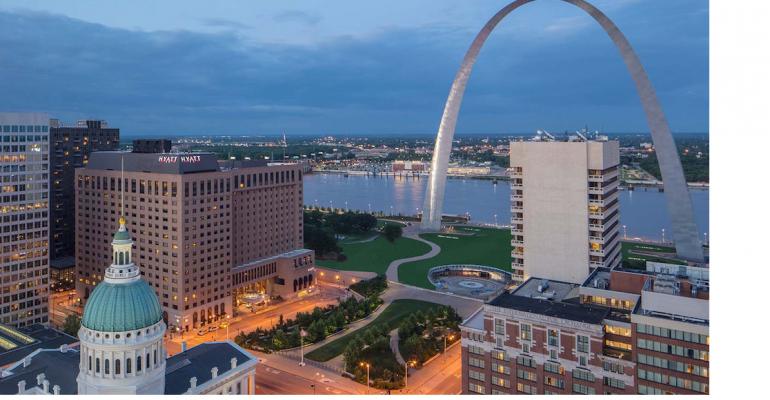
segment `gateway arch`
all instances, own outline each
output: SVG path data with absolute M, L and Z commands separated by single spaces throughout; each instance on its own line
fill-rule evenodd
M 678 255 L 683 258 L 695 261 L 703 261 L 704 257 L 693 215 L 692 204 L 686 184 L 681 164 L 670 130 L 668 123 L 647 75 L 638 58 L 627 39 L 612 21 L 598 9 L 584 0 L 561 0 L 576 6 L 591 16 L 607 33 L 620 53 L 635 84 L 641 101 L 656 150 L 659 165 L 665 189 L 665 196 L 673 230 L 673 237 Z M 423 230 L 436 231 L 440 229 L 448 163 L 458 114 L 466 86 L 476 59 L 485 41 L 500 21 L 517 8 L 535 0 L 516 0 L 506 6 L 493 16 L 476 36 L 465 56 L 452 84 L 445 106 L 437 135 L 423 211 L 421 226 Z

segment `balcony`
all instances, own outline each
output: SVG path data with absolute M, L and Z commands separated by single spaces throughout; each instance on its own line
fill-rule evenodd
M 522 240 L 518 240 L 512 239 L 511 241 L 511 245 L 514 246 L 519 245 L 523 245 L 524 243 L 524 241 Z
M 604 347 L 602 352 L 604 356 L 624 360 L 631 360 L 631 351 L 623 350 L 615 348 Z

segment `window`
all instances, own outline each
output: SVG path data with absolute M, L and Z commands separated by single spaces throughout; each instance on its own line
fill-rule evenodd
M 579 365 L 582 366 L 586 366 L 587 364 L 587 358 L 585 355 L 581 355 L 578 357 Z
M 545 362 L 544 365 L 544 369 L 546 372 L 563 375 L 564 373 L 564 367 L 559 364 L 551 362 Z
M 483 348 L 477 346 L 469 345 L 468 348 L 468 352 L 472 354 L 484 355 L 484 351 Z
M 498 386 L 508 388 L 510 388 L 510 381 L 507 379 L 492 376 L 492 384 Z
M 517 364 L 528 367 L 530 367 L 534 368 L 535 364 L 534 360 L 530 357 L 525 357 L 519 356 L 521 357 L 517 357 Z
M 589 352 L 589 347 L 590 339 L 588 336 L 578 335 L 576 339 L 577 345 L 577 351 L 580 352 L 585 353 Z
M 480 368 L 485 368 L 485 361 L 482 359 L 477 358 L 473 357 L 469 357 L 468 360 L 468 364 L 475 367 Z
M 590 382 L 594 382 L 595 380 L 594 375 L 589 371 L 583 369 L 577 368 L 572 371 L 573 378 L 576 379 Z
M 522 345 L 522 351 L 525 353 L 529 353 L 530 351 L 530 345 L 526 343 Z
M 473 370 L 469 370 L 468 377 L 469 375 L 469 378 L 477 380 L 483 382 L 485 381 L 485 375 L 484 373 Z
M 546 376 L 544 380 L 545 385 L 556 387 L 562 389 L 564 388 L 564 380 L 559 378 L 548 376 Z
M 625 383 L 621 380 L 609 377 L 604 377 L 604 385 L 607 386 L 620 389 L 625 389 Z
M 532 338 L 531 325 L 527 324 L 521 324 L 520 339 L 526 341 L 531 341 Z
M 604 361 L 603 364 L 603 369 L 606 371 L 612 372 L 620 374 L 623 374 L 624 368 L 623 366 L 618 363 L 613 362 L 609 361 Z M 645 355 L 641 354 L 638 357 L 640 358 Z
M 491 351 L 490 354 L 492 357 L 493 358 L 499 360 L 503 360 L 507 361 L 508 359 L 507 355 L 505 351 L 495 350 L 493 351 Z
M 521 369 L 517 369 L 517 376 L 519 379 L 523 379 L 531 381 L 536 381 L 537 379 L 537 375 L 533 372 Z
M 551 346 L 559 346 L 559 335 L 558 330 L 554 330 L 550 329 L 548 331 L 548 345 Z
M 517 383 L 517 391 L 522 393 L 531 394 L 536 394 L 536 388 L 533 386 L 521 383 Z
M 510 373 L 510 367 L 504 364 L 501 364 L 493 362 L 492 365 L 492 371 L 503 374 L 509 375 Z
M 495 324 L 495 334 L 502 335 L 506 334 L 505 333 L 505 321 L 502 319 L 497 319 L 497 318 L 494 320 Z
M 470 382 L 469 385 L 469 391 L 473 392 L 474 393 L 485 394 L 484 386 L 474 383 Z
M 594 388 L 589 386 L 577 383 L 573 383 L 573 391 L 574 393 L 587 394 L 596 394 L 596 392 Z
M 557 360 L 558 358 L 558 352 L 556 349 L 553 349 L 549 350 L 549 356 L 551 360 Z

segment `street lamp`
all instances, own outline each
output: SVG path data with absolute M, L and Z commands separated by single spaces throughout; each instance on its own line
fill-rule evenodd
M 662 239 L 662 243 L 665 243 L 665 229 L 661 229 Z
M 365 362 L 361 362 L 359 366 L 366 367 L 367 374 L 366 376 L 367 390 L 367 394 L 369 391 L 369 380 L 370 364 Z
M 304 329 L 300 328 L 300 339 L 301 343 L 300 344 L 301 356 L 301 360 L 299 364 L 299 365 L 304 367 L 305 365 L 304 358 L 303 339 L 307 334 L 307 333 Z
M 444 353 L 446 353 L 447 347 L 447 335 L 445 335 L 444 338 Z M 450 340 L 450 341 L 454 339 L 454 335 L 449 335 L 448 339 Z
M 494 214 L 495 227 L 499 226 L 498 225 L 497 218 L 497 214 Z
M 625 225 L 623 225 L 624 239 L 627 239 L 627 226 Z
M 412 360 L 411 360 L 405 363 L 405 374 L 404 378 L 405 380 L 405 384 L 404 389 L 406 390 L 408 386 L 408 368 L 409 366 L 413 367 L 416 365 L 416 361 Z
M 232 317 L 228 314 L 226 316 L 226 320 L 229 320 L 224 323 L 226 324 L 226 340 L 229 340 L 229 324 L 230 326 L 229 319 Z

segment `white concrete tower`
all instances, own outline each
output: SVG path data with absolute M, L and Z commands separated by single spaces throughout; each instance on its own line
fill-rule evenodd
M 80 372 L 78 376 L 78 394 L 164 394 L 166 353 L 162 340 L 167 326 L 163 321 L 161 307 L 154 291 L 141 277 L 138 268 L 132 261 L 131 253 L 132 241 L 125 225 L 125 219 L 121 216 L 119 229 L 112 240 L 113 262 L 106 270 L 104 280 L 95 288 L 86 305 L 78 336 L 81 344 L 80 355 Z

